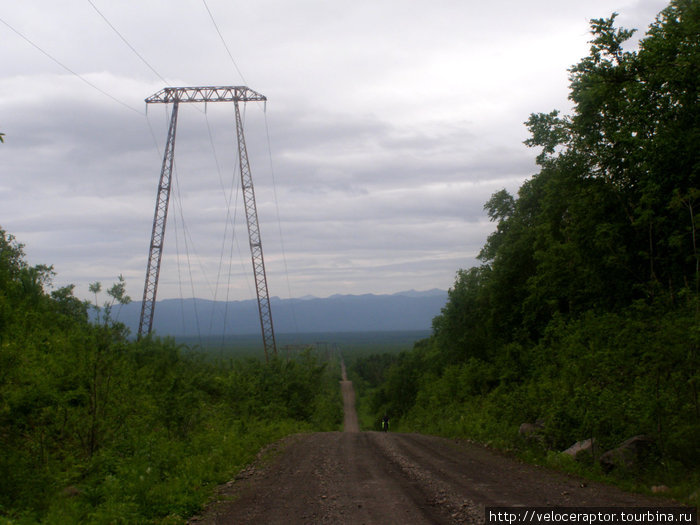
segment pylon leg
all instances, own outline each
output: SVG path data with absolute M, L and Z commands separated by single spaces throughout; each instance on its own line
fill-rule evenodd
M 244 134 L 238 101 L 234 101 L 241 177 L 252 261 L 255 279 L 261 328 L 266 359 L 269 360 L 270 351 L 276 356 L 277 354 L 264 261 L 254 190 L 252 177 L 249 164 Z
M 179 102 L 176 100 L 173 105 L 167 139 L 159 182 L 155 209 L 146 275 L 138 333 L 139 340 L 145 334 L 150 334 L 152 329 L 158 282 L 162 256 L 169 201 L 171 190 L 172 172 Z

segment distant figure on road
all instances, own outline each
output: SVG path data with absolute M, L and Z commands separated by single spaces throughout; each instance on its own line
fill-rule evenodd
M 387 414 L 386 413 L 383 417 L 381 425 L 382 427 L 382 431 L 387 432 L 389 428 L 389 418 Z

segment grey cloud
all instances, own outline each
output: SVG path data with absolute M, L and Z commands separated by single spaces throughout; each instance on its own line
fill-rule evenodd
M 273 295 L 285 295 L 287 285 L 293 295 L 383 292 L 451 286 L 456 269 L 478 263 L 475 257 L 492 228 L 481 208 L 492 192 L 505 187 L 512 192 L 535 171 L 534 155 L 521 144 L 527 134 L 522 124 L 530 112 L 566 109 L 567 68 L 586 52 L 588 19 L 619 11 L 622 25 L 648 24 L 666 0 L 533 1 L 499 0 L 491 3 L 437 0 L 428 8 L 416 1 L 266 1 L 244 4 L 210 0 L 210 6 L 246 80 L 240 79 L 204 10 L 180 0 L 97 4 L 115 26 L 172 85 L 248 84 L 269 97 L 268 107 L 250 103 L 244 108 L 246 136 Z M 43 0 L 37 3 L 14 2 L 2 17 L 52 55 L 136 112 L 95 91 L 0 25 L 7 51 L 0 80 L 0 129 L 8 139 L 0 147 L 0 225 L 24 242 L 31 262 L 55 264 L 58 284 L 75 282 L 84 297 L 90 281 L 108 282 L 123 272 L 132 296 L 140 297 L 170 107 L 154 105 L 145 110 L 143 99 L 162 87 L 162 82 L 130 51 L 87 4 L 65 6 Z M 159 296 L 178 297 L 190 258 L 196 295 L 208 296 L 222 264 L 228 281 L 228 253 L 233 252 L 230 298 L 254 297 L 242 203 L 237 185 L 235 132 L 231 105 L 181 105 L 176 148 L 176 190 L 172 196 Z

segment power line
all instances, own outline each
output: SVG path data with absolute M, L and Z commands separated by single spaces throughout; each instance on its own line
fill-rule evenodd
M 276 211 L 280 242 L 286 280 L 288 294 L 291 300 L 292 295 L 288 267 L 283 234 L 282 230 L 277 191 L 277 187 L 275 179 L 274 168 L 271 149 L 271 142 L 268 123 L 267 114 L 265 111 L 264 113 L 265 128 L 268 150 L 271 176 L 272 180 L 273 192 Z M 293 322 L 297 333 L 299 332 L 296 315 L 293 303 L 290 303 Z
M 91 0 L 87 0 L 92 7 L 116 34 L 147 67 L 161 80 L 167 85 L 170 86 L 170 83 L 147 61 L 126 39 L 106 17 L 95 5 Z
M 229 57 L 242 80 L 247 86 L 247 82 L 244 76 L 238 67 L 228 46 L 214 18 L 212 13 L 207 4 L 206 0 L 202 0 L 203 3 L 207 11 L 217 33 L 228 54 Z
M 130 110 L 142 115 L 142 111 L 141 111 L 118 99 L 109 93 L 100 88 L 81 75 L 71 69 L 46 51 L 8 23 L 4 19 L 0 18 L 0 22 L 1 22 L 12 31 L 59 66 L 82 81 L 89 86 L 115 102 Z
M 211 147 L 222 192 L 226 205 L 226 217 L 224 223 L 224 229 L 220 253 L 212 306 L 212 315 L 210 316 L 209 333 L 208 335 L 212 335 L 215 310 L 223 264 L 229 221 L 231 214 L 231 206 L 233 187 L 232 183 L 228 196 L 227 194 L 215 145 L 207 112 L 205 118 L 208 136 Z M 232 244 L 233 244 L 235 233 L 235 228 L 232 228 Z M 226 323 L 227 304 L 224 315 L 224 328 Z M 227 300 L 228 298 L 228 289 L 227 291 Z
M 265 106 L 263 109 L 268 150 L 273 188 L 275 207 L 276 207 L 278 227 L 279 231 L 282 255 L 289 297 L 291 298 L 291 290 L 288 267 L 282 231 L 279 209 L 276 184 L 272 159 L 271 145 L 265 101 Z M 238 67 L 226 42 L 216 23 L 212 13 L 207 4 L 206 0 L 202 0 L 203 3 L 216 30 L 222 43 L 224 46 L 236 70 L 245 84 L 248 83 Z M 296 315 L 292 305 L 292 315 L 294 324 L 298 331 Z
M 175 201 L 178 205 L 182 227 L 186 254 L 187 266 L 192 296 L 192 301 L 199 343 L 202 347 L 202 336 L 196 298 L 190 253 L 190 245 L 191 243 L 196 257 L 196 248 L 186 223 L 180 190 L 181 187 L 177 173 L 177 170 L 174 171 L 175 189 Z M 181 304 L 184 310 L 184 299 L 181 292 Z M 178 265 L 180 264 L 179 252 L 177 255 Z M 202 271 L 204 276 L 206 282 L 206 272 Z M 178 269 L 179 279 L 181 280 L 179 267 Z M 201 260 L 198 258 L 201 267 Z

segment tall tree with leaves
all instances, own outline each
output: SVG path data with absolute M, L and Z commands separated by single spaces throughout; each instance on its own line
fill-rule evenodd
M 571 99 L 574 103 L 574 113 L 570 118 L 560 119 L 556 113 L 533 115 L 528 122 L 533 135 L 527 144 L 541 146 L 543 151 L 539 159 L 543 166 L 569 164 L 580 168 L 579 179 L 601 180 L 625 220 L 603 221 L 591 234 L 598 237 L 597 244 L 609 246 L 608 257 L 615 260 L 629 276 L 630 286 L 644 286 L 648 295 L 663 287 L 672 292 L 696 279 L 697 243 L 692 243 L 696 233 L 695 205 L 700 184 L 700 103 L 698 97 L 698 81 L 700 77 L 700 4 L 695 0 L 674 0 L 657 18 L 642 41 L 638 52 L 625 51 L 625 44 L 635 31 L 615 28 L 615 14 L 609 18 L 592 20 L 591 54 L 571 69 Z M 564 151 L 553 156 L 557 148 Z

